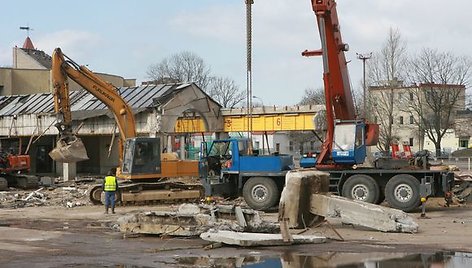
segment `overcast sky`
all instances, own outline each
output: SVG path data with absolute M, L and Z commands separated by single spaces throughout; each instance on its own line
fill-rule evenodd
M 22 46 L 27 34 L 18 27 L 28 25 L 35 30 L 29 33 L 36 48 L 52 55 L 54 47 L 61 47 L 66 54 L 80 64 L 86 64 L 94 71 L 120 75 L 126 78 L 137 78 L 138 84 L 148 79 L 146 72 L 148 67 L 175 53 L 183 51 L 191 51 L 202 57 L 211 68 L 213 75 L 232 77 L 242 89 L 246 89 L 246 41 L 244 0 L 152 0 L 130 1 L 117 0 L 85 1 L 54 1 L 50 0 L 34 1 L 4 1 L 0 18 L 0 66 L 12 66 L 12 46 Z M 359 90 L 362 77 L 362 62 L 356 58 L 356 52 L 364 53 L 379 50 L 386 38 L 389 28 L 397 28 L 408 43 L 408 52 L 413 53 L 425 47 L 452 52 L 457 55 L 472 55 L 472 27 L 471 18 L 472 2 L 467 0 L 440 1 L 436 0 L 366 0 L 362 1 L 338 0 L 338 11 L 343 39 L 350 47 L 347 57 L 352 87 Z M 292 105 L 300 101 L 306 88 L 318 88 L 322 86 L 322 63 L 320 58 L 304 58 L 300 54 L 303 50 L 320 48 L 319 36 L 310 0 L 255 0 L 253 7 L 253 94 L 263 99 L 265 105 Z

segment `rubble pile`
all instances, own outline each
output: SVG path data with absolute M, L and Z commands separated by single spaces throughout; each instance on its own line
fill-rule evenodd
M 472 201 L 472 175 L 470 174 L 462 173 L 464 174 L 455 174 L 456 185 L 453 189 L 453 192 L 455 200 L 460 203 L 466 203 Z
M 26 207 L 49 206 L 62 206 L 70 208 L 78 206 L 90 205 L 92 204 L 89 200 L 89 195 L 90 189 L 96 184 L 94 179 L 79 180 L 67 182 L 63 182 L 61 178 L 53 178 L 45 177 L 40 180 L 51 183 L 44 183 L 40 188 L 32 190 L 24 190 L 10 187 L 8 191 L 0 191 L 0 208 L 19 208 Z
M 121 232 L 125 233 L 146 234 L 175 236 L 197 236 L 212 229 L 221 230 L 227 230 L 240 232 L 244 231 L 270 233 L 278 232 L 279 228 L 278 224 L 271 222 L 263 221 L 258 212 L 251 209 L 244 209 L 239 206 L 181 204 L 177 211 L 162 211 L 142 212 L 131 214 L 121 217 L 118 221 Z

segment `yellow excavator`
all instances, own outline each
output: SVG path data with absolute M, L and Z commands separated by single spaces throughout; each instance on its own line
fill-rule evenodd
M 204 195 L 204 188 L 198 181 L 198 161 L 180 160 L 168 154 L 161 153 L 161 143 L 159 137 L 138 137 L 136 129 L 135 120 L 132 109 L 119 94 L 116 87 L 100 78 L 84 66 L 78 64 L 62 53 L 61 48 L 55 48 L 52 57 L 52 81 L 54 89 L 54 105 L 57 118 L 56 126 L 59 131 L 59 137 L 56 146 L 49 154 L 54 161 L 65 163 L 72 163 L 89 159 L 83 142 L 77 137 L 72 128 L 72 115 L 69 97 L 68 78 L 74 81 L 106 105 L 113 114 L 120 133 L 119 146 L 119 167 L 117 167 L 117 178 L 121 180 L 119 191 L 117 191 L 117 199 L 124 203 L 146 202 L 153 201 L 191 201 L 201 199 Z M 90 193 L 90 200 L 95 203 L 100 203 L 102 189 L 98 184 Z

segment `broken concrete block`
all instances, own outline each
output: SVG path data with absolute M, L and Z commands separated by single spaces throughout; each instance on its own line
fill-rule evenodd
M 199 205 L 186 203 L 180 205 L 177 211 L 177 214 L 182 215 L 194 215 L 200 213 L 200 208 L 197 206 Z
M 418 230 L 418 224 L 406 213 L 400 210 L 381 206 L 356 200 L 351 200 L 343 197 L 317 194 L 313 194 L 311 200 L 311 213 L 327 217 L 340 218 L 343 223 L 346 223 L 361 226 L 385 232 L 399 232 L 416 233 Z
M 240 206 L 236 206 L 238 207 L 235 207 L 235 214 L 238 224 L 244 228 L 248 225 L 247 224 L 244 215 Z
M 222 243 L 230 245 L 235 245 L 247 247 L 252 246 L 268 246 L 287 245 L 287 243 L 283 241 L 281 234 L 250 233 L 237 232 L 231 231 L 219 230 L 221 231 L 211 231 L 200 234 L 200 238 L 204 240 L 217 243 Z M 293 244 L 304 244 L 325 243 L 327 239 L 324 237 L 312 235 L 293 235 Z
M 45 187 L 49 187 L 53 185 L 54 183 L 54 179 L 51 177 L 41 177 L 40 180 L 40 185 L 44 186 Z
M 310 213 L 310 199 L 312 194 L 317 193 L 327 193 L 329 190 L 329 174 L 315 169 L 302 169 L 290 171 L 286 174 L 286 181 L 285 186 L 282 192 L 279 204 L 279 222 L 286 220 L 289 228 L 303 228 L 309 226 L 309 225 L 322 220 L 322 218 Z
M 241 209 L 242 218 L 246 220 L 246 226 L 238 225 L 235 209 L 230 210 L 229 207 L 222 207 L 221 212 L 219 206 L 210 206 L 201 208 L 195 205 L 189 204 L 179 207 L 178 212 L 150 212 L 127 215 L 119 219 L 120 230 L 125 233 L 134 233 L 162 235 L 181 236 L 196 236 L 213 228 L 221 230 L 246 231 L 271 232 L 278 231 L 278 225 L 261 220 L 257 211 Z

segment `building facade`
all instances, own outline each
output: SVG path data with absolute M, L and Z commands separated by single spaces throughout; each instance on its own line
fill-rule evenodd
M 437 135 L 433 127 L 426 124 L 439 122 L 442 130 L 447 130 L 441 143 L 445 147 L 450 151 L 456 150 L 455 145 L 459 145 L 459 140 L 464 139 L 458 135 L 451 135 L 451 131 L 455 123 L 457 112 L 465 109 L 465 85 L 437 84 L 425 83 L 420 85 L 404 86 L 398 81 L 392 85 L 384 86 L 369 87 L 370 103 L 369 102 L 372 118 L 368 119 L 380 124 L 381 134 L 381 138 L 390 136 L 392 140 L 402 143 L 407 143 L 411 146 L 413 151 L 426 149 L 434 151 L 434 143 L 432 146 L 432 139 L 428 138 L 427 131 Z M 391 135 L 387 134 L 391 131 Z

